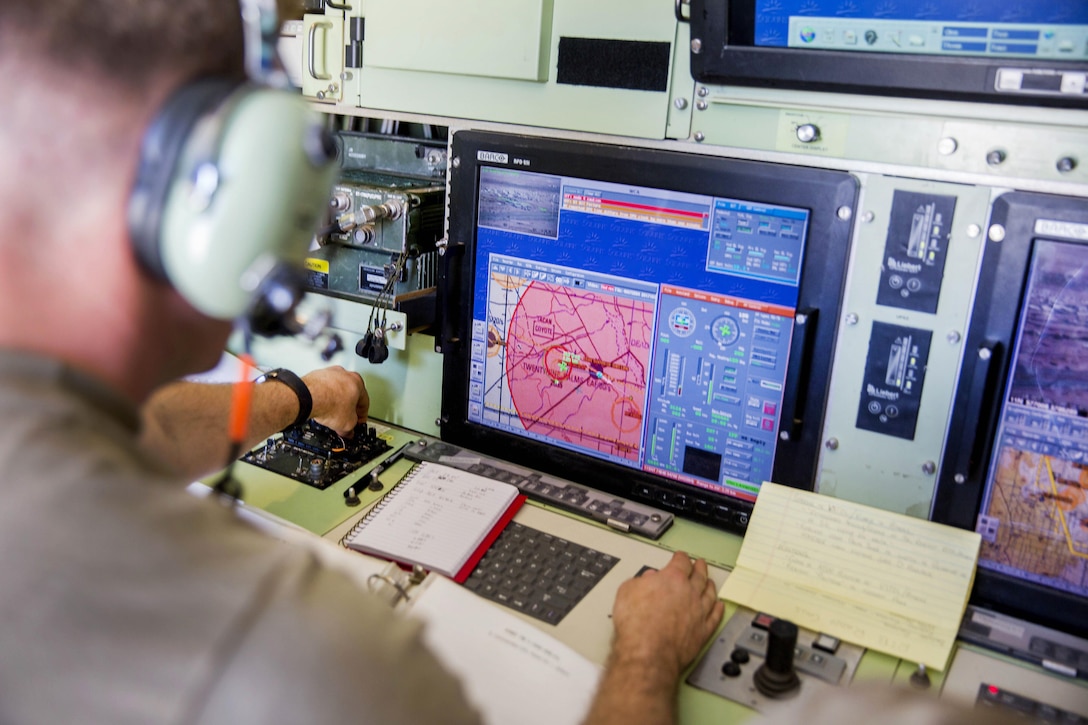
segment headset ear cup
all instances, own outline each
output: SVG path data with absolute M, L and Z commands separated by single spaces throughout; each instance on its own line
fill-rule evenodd
M 143 268 L 157 279 L 168 280 L 162 257 L 162 227 L 165 205 L 178 173 L 178 163 L 195 127 L 202 118 L 215 111 L 238 86 L 236 82 L 219 79 L 204 79 L 183 86 L 168 98 L 144 135 L 134 184 L 129 200 L 127 215 L 128 228 L 136 257 Z
M 168 282 L 194 309 L 214 319 L 233 320 L 250 309 L 261 280 L 280 263 L 301 266 L 318 220 L 327 205 L 338 166 L 330 155 L 322 118 L 295 92 L 207 79 L 184 87 L 167 102 L 144 138 L 143 155 L 129 204 L 129 233 L 140 262 L 152 275 Z

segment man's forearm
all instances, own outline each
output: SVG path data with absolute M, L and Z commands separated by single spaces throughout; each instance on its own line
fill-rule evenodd
M 145 449 L 179 473 L 194 479 L 210 474 L 226 466 L 231 452 L 227 427 L 234 385 L 179 382 L 162 387 L 142 408 L 143 427 L 140 440 Z M 298 413 L 298 401 L 290 387 L 279 384 L 261 384 L 254 386 L 246 437 L 241 447 L 242 451 L 248 450 L 269 436 L 291 424 Z
M 671 725 L 676 722 L 678 674 L 661 662 L 648 661 L 644 658 L 628 658 L 614 650 L 604 673 L 585 723 L 587 725 Z

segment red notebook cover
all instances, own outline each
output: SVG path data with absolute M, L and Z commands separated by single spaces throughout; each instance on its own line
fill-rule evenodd
M 527 498 L 524 494 L 520 494 L 513 501 L 507 510 L 473 553 L 453 579 L 456 583 L 464 583 L 480 560 L 519 510 Z

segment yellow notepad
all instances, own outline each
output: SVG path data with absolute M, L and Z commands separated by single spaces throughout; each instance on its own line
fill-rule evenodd
M 771 483 L 763 483 L 734 569 L 721 589 L 720 597 L 850 642 L 942 670 L 946 666 L 971 590 L 981 539 L 977 533 Z

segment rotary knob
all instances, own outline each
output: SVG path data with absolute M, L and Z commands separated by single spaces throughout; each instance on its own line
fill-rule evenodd
M 820 130 L 817 125 L 810 123 L 806 123 L 798 126 L 796 130 L 796 136 L 799 141 L 806 144 L 815 142 L 820 139 Z
M 351 197 L 349 193 L 344 191 L 335 191 L 330 201 L 330 207 L 335 212 L 345 212 L 349 210 L 351 206 Z

